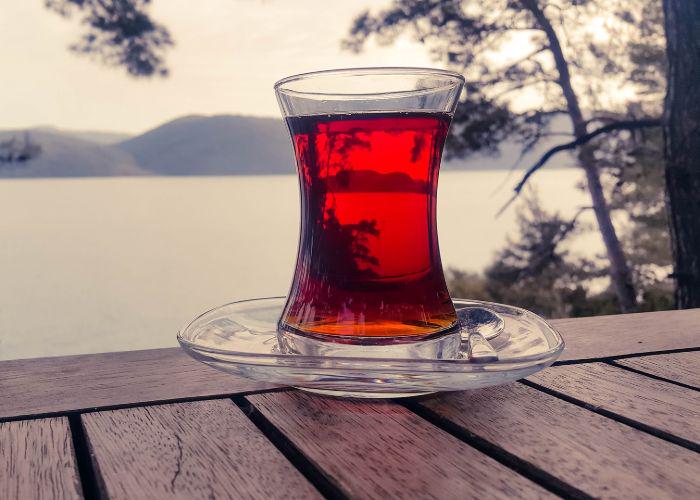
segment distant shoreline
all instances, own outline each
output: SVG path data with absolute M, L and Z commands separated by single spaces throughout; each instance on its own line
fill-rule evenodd
M 103 179 L 157 179 L 180 178 L 214 178 L 219 177 L 224 178 L 245 177 L 243 178 L 256 177 L 281 177 L 298 176 L 294 170 L 288 173 L 261 172 L 257 173 L 251 172 L 232 174 L 200 173 L 174 174 L 155 174 L 151 173 L 141 174 L 109 175 L 78 175 L 72 176 L 68 175 L 40 176 L 4 176 L 0 172 L 0 181 L 11 180 L 25 181 L 32 180 L 60 180 Z M 521 168 L 512 171 L 507 168 L 498 169 L 494 168 L 471 168 L 467 169 L 451 168 L 441 168 L 440 174 L 451 173 L 458 173 L 487 172 L 509 174 L 515 175 L 521 173 L 525 170 Z M 555 170 L 559 171 L 572 170 L 578 170 L 579 167 L 555 166 L 544 169 L 543 171 Z
M 0 163 L 0 178 L 82 178 L 138 176 L 231 176 L 280 175 L 293 174 L 295 162 L 292 146 L 286 126 L 282 120 L 270 118 L 257 118 L 235 115 L 215 115 L 211 116 L 188 116 L 177 118 L 136 136 L 124 138 L 115 133 L 63 130 L 48 126 L 24 130 L 0 131 L 0 149 L 3 141 L 11 146 L 16 141 L 33 145 L 38 152 L 25 161 Z M 536 161 L 543 151 L 537 149 L 520 159 L 522 145 L 513 141 L 504 141 L 497 154 L 475 153 L 464 159 L 443 160 L 442 171 L 510 171 L 513 164 L 524 168 Z M 546 168 L 566 168 L 573 163 L 569 155 L 557 155 Z M 553 144 L 541 144 L 546 149 Z

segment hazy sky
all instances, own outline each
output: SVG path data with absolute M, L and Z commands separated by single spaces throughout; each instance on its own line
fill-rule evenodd
M 364 53 L 356 55 L 340 49 L 339 41 L 346 33 L 354 16 L 369 5 L 385 5 L 384 1 L 271 0 L 153 0 L 151 10 L 154 18 L 168 27 L 177 44 L 168 52 L 167 62 L 172 74 L 167 78 L 137 79 L 128 77 L 122 68 L 103 67 L 100 63 L 73 54 L 66 49 L 81 33 L 78 16 L 66 20 L 43 8 L 43 0 L 0 0 L 0 69 L 0 129 L 53 125 L 65 128 L 140 132 L 173 118 L 187 114 L 235 113 L 262 116 L 280 116 L 271 86 L 277 79 L 296 73 L 321 69 L 358 66 L 436 66 L 424 47 L 405 37 L 390 47 L 368 46 Z

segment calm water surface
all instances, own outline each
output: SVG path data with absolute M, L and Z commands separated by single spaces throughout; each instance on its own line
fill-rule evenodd
M 296 254 L 299 210 L 296 178 L 292 176 L 262 176 L 258 177 L 214 177 L 0 180 L 0 359 L 7 359 L 176 346 L 175 333 L 185 322 L 204 310 L 233 300 L 287 294 Z M 513 209 L 496 220 L 494 214 L 508 196 L 510 183 L 494 194 L 506 174 L 502 172 L 476 171 L 441 173 L 438 203 L 439 236 L 443 265 L 480 271 L 516 229 Z M 535 184 L 545 206 L 569 216 L 587 201 L 585 195 L 573 188 L 581 176 L 577 170 L 555 170 L 538 173 Z M 584 252 L 599 249 L 595 236 L 580 243 Z

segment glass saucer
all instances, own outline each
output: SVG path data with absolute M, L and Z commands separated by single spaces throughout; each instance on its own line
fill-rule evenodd
M 506 305 L 470 300 L 452 299 L 459 315 L 478 308 L 495 313 L 502 321 L 497 335 L 478 335 L 487 339 L 497 356 L 497 360 L 469 360 L 469 336 L 476 326 L 462 321 L 460 356 L 454 359 L 417 359 L 329 356 L 314 356 L 282 353 L 278 347 L 277 322 L 285 302 L 284 296 L 235 302 L 205 312 L 182 329 L 177 336 L 180 345 L 194 358 L 217 369 L 243 377 L 279 385 L 289 385 L 307 391 L 338 396 L 374 398 L 406 397 L 444 391 L 454 391 L 492 386 L 523 378 L 547 367 L 557 359 L 564 347 L 563 339 L 545 320 L 526 310 Z

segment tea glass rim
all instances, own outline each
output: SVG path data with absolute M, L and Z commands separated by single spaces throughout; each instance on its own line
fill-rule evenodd
M 360 100 L 393 98 L 403 96 L 414 96 L 445 91 L 465 84 L 465 79 L 462 74 L 452 71 L 438 68 L 416 67 L 359 67 L 357 68 L 345 68 L 331 69 L 300 73 L 283 78 L 277 81 L 273 86 L 276 93 L 292 96 L 322 97 L 326 99 Z M 365 92 L 342 92 L 295 90 L 284 86 L 293 83 L 330 77 L 381 76 L 402 76 L 410 77 L 432 76 L 445 78 L 439 84 L 418 89 Z

